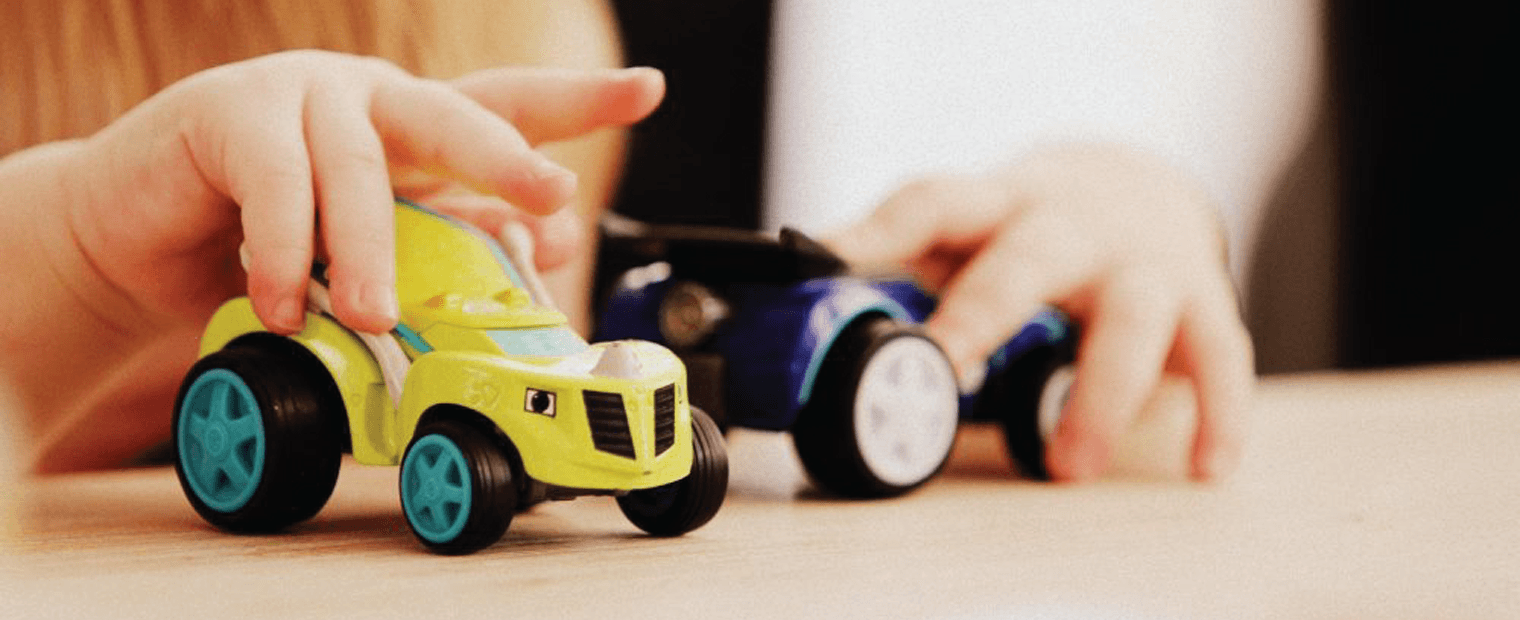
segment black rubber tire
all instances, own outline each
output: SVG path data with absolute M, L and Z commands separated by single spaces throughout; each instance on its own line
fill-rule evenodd
M 416 432 L 403 458 L 403 469 L 399 482 L 404 514 L 415 537 L 430 551 L 446 555 L 460 555 L 472 553 L 494 544 L 504 536 L 518 508 L 518 472 L 498 439 L 484 433 L 475 426 L 461 420 L 445 418 L 424 423 Z M 441 436 L 458 449 L 464 460 L 464 475 L 469 479 L 463 483 L 469 490 L 470 505 L 462 529 L 448 540 L 434 540 L 423 534 L 413 519 L 408 504 L 409 493 L 405 487 L 408 483 L 407 464 L 419 442 L 432 435 Z
M 891 482 L 884 479 L 868 465 L 858 438 L 854 419 L 858 387 L 871 360 L 884 346 L 899 338 L 913 338 L 925 341 L 936 350 L 953 386 L 954 376 L 942 351 L 915 326 L 878 315 L 873 315 L 856 320 L 843 331 L 830 349 L 816 378 L 812 396 L 802 409 L 791 430 L 794 445 L 805 470 L 815 485 L 824 493 L 853 498 L 881 498 L 901 495 L 917 488 L 937 476 L 950 456 L 953 443 L 946 443 L 933 468 L 916 479 L 904 482 Z M 945 422 L 951 425 L 952 442 L 958 412 Z
M 633 524 L 650 535 L 666 537 L 683 535 L 708 523 L 718 512 L 726 497 L 729 473 L 726 445 L 717 424 L 700 408 L 691 407 L 694 451 L 691 473 L 681 480 L 655 488 L 632 491 L 619 497 L 617 501 L 622 512 Z
M 1072 363 L 1075 358 L 1074 346 L 1067 342 L 1035 348 L 987 378 L 983 388 L 976 401 L 975 419 L 998 420 L 1002 427 L 1006 446 L 1020 474 L 1034 480 L 1050 480 L 1046 463 L 1045 443 L 1039 423 L 1040 400 L 1046 385 L 1057 370 Z
M 217 528 L 234 533 L 265 533 L 278 531 L 308 519 L 320 511 L 330 497 L 337 480 L 346 430 L 344 407 L 336 387 L 323 363 L 302 346 L 284 338 L 271 335 L 235 343 L 198 361 L 187 374 L 177 397 L 173 415 L 175 469 L 183 491 L 198 514 Z M 200 448 L 181 444 L 181 424 L 189 421 L 184 419 L 187 392 L 198 377 L 215 370 L 228 370 L 242 380 L 254 399 L 264 432 L 263 463 L 253 493 L 241 507 L 224 511 L 213 507 L 197 493 L 187 475 L 186 455 Z

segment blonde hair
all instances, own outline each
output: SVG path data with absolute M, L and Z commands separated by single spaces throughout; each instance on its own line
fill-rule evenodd
M 491 0 L 434 2 L 413 0 L 5 0 L 0 16 L 13 36 L 0 56 L 0 156 L 30 145 L 89 135 L 167 85 L 206 68 L 287 49 L 313 48 L 384 57 L 419 75 L 444 78 L 500 64 L 544 64 L 587 67 L 619 65 L 620 55 L 610 8 L 598 0 Z

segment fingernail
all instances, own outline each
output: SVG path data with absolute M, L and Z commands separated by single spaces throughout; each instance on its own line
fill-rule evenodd
M 547 158 L 540 158 L 533 172 L 536 178 L 549 182 L 573 184 L 576 181 L 577 175 L 572 171 Z
M 961 393 L 973 393 L 981 387 L 986 375 L 986 360 L 975 354 L 968 352 L 968 348 L 962 340 L 945 332 L 936 325 L 931 325 L 927 330 L 931 338 L 939 344 L 955 371 Z
M 569 199 L 575 192 L 578 182 L 578 177 L 573 171 L 569 170 L 546 158 L 542 158 L 532 172 L 537 181 L 547 187 L 556 205 Z
M 396 293 L 388 286 L 370 284 L 361 288 L 358 302 L 363 311 L 379 318 L 376 331 L 385 331 L 394 326 L 399 319 L 399 304 Z M 384 322 L 383 326 L 378 325 L 379 322 Z
M 962 394 L 971 394 L 979 391 L 986 379 L 986 363 L 962 359 L 953 363 L 959 382 L 959 389 Z
M 273 318 L 278 327 L 285 329 L 293 333 L 301 330 L 304 325 L 304 309 L 300 300 L 295 297 L 287 297 L 277 304 Z

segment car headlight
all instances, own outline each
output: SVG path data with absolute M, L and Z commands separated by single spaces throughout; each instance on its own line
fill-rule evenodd
M 672 347 L 689 348 L 701 345 L 729 315 L 729 305 L 707 287 L 694 282 L 685 281 L 674 284 L 667 292 L 659 307 L 659 325 L 661 334 Z

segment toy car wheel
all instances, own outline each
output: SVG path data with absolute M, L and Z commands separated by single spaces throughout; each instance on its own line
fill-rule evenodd
M 1020 472 L 1027 477 L 1038 480 L 1049 480 L 1049 474 L 1045 464 L 1045 441 L 1053 433 L 1075 377 L 1073 346 L 1058 344 L 1031 350 L 988 378 L 978 399 L 976 417 L 980 419 L 995 419 L 1001 422 L 1007 447 Z
M 728 481 L 728 462 L 725 444 L 717 424 L 702 410 L 692 407 L 694 453 L 691 473 L 684 479 L 655 488 L 632 491 L 618 498 L 618 505 L 626 517 L 635 525 L 649 534 L 657 536 L 678 536 L 699 528 L 713 518 L 720 508 L 726 496 Z
M 497 442 L 472 426 L 455 420 L 443 420 L 422 425 L 407 449 L 401 466 L 400 495 L 406 520 L 412 532 L 429 550 L 444 554 L 468 554 L 494 544 L 507 530 L 517 505 L 517 493 L 511 461 Z
M 925 483 L 943 468 L 952 448 L 957 427 L 959 396 L 954 370 L 939 347 L 913 327 L 885 317 L 873 316 L 854 322 L 838 337 L 818 373 L 812 397 L 805 405 L 792 429 L 794 443 L 806 471 L 821 490 L 848 497 L 882 497 L 902 494 Z
M 180 389 L 172 421 L 176 471 L 180 484 L 195 510 L 212 525 L 231 532 L 252 533 L 276 531 L 314 516 L 330 497 L 336 482 L 342 450 L 342 401 L 324 365 L 302 347 L 285 339 L 248 341 L 208 355 L 192 367 Z

